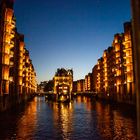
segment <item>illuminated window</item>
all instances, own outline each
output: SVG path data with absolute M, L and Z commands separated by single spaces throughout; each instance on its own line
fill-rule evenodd
M 14 62 L 10 61 L 10 66 L 13 66 L 14 64 Z
M 130 66 L 127 66 L 127 72 L 131 71 L 132 69 L 132 65 L 128 65 Z
M 132 55 L 132 51 L 131 50 L 127 50 L 129 51 L 126 51 L 126 57 L 131 56 Z
M 6 32 L 10 33 L 11 32 L 11 28 L 10 28 L 9 24 L 6 24 L 5 31 L 6 29 Z
M 119 70 L 117 70 L 116 73 L 117 76 L 120 76 L 121 75 L 121 71 Z
M 21 63 L 19 66 L 19 69 L 23 69 L 23 67 Z
M 117 45 L 116 44 L 115 49 L 116 52 L 120 50 L 120 45 Z
M 3 63 L 4 64 L 9 65 L 9 61 L 10 63 L 9 58 L 8 56 L 4 56 Z
M 19 60 L 20 64 L 23 64 L 23 59 L 21 57 Z
M 23 57 L 23 53 L 21 51 L 20 53 L 20 57 Z
M 106 53 L 104 53 L 103 56 L 106 57 Z
M 132 62 L 132 57 L 131 59 L 130 57 L 126 59 L 126 62 L 127 64 Z
M 125 47 L 126 49 L 131 47 L 130 43 L 127 43 L 126 45 L 125 43 Z
M 130 39 L 131 39 L 131 35 L 129 34 L 125 34 L 125 38 L 124 36 L 126 42 L 127 41 Z
M 23 51 L 24 47 L 24 42 L 20 42 L 20 51 Z
M 5 80 L 9 80 L 9 70 L 10 69 L 6 68 L 4 69 L 3 70 L 3 79 Z
M 12 82 L 13 81 L 13 77 L 9 77 L 9 81 Z
M 116 54 L 116 58 L 120 57 L 120 52 L 117 52 Z
M 22 71 L 19 71 L 19 76 L 22 76 Z
M 4 48 L 4 53 L 5 53 L 9 54 L 10 50 L 10 46 L 7 44 Z
M 4 42 L 10 43 L 11 39 L 9 35 L 7 34 L 5 34 L 4 38 Z
M 118 43 L 118 39 L 116 37 L 114 41 L 116 43 Z
M 6 14 L 5 20 L 6 18 L 6 21 L 11 23 L 13 14 L 13 11 L 12 10 L 7 8 L 6 11 L 5 16 Z

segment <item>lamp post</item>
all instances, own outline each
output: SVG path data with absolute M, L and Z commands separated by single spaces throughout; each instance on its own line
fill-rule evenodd
M 138 140 L 140 140 L 140 0 L 131 0 L 132 16 L 132 21 L 133 35 L 134 51 L 134 57 L 135 73 L 135 81 L 136 97 L 137 113 L 137 130 Z

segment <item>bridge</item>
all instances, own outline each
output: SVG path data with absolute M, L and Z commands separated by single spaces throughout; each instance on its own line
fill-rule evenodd
M 78 96 L 82 96 L 94 98 L 98 98 L 98 94 L 95 92 L 73 92 L 71 95 L 71 99 L 72 99 Z M 56 97 L 57 95 L 51 92 L 42 92 L 40 93 L 36 93 L 35 96 L 45 97 L 46 100 L 50 100 L 55 101 L 56 99 Z

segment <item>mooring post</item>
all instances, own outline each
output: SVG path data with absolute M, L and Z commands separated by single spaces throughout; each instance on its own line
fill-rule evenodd
M 140 0 L 131 0 L 132 16 L 132 20 L 133 36 L 134 52 L 134 60 L 135 76 L 135 81 L 136 97 L 137 113 L 137 132 L 138 140 L 140 140 Z

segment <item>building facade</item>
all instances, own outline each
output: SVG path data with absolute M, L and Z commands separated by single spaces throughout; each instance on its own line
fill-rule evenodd
M 57 73 L 56 71 L 55 75 L 53 79 L 54 81 L 54 94 L 58 94 L 61 93 L 66 94 L 70 94 L 72 93 L 73 85 L 73 70 L 71 69 L 65 70 L 67 69 L 62 68 L 61 69 L 57 69 Z
M 71 91 L 76 92 L 77 92 L 77 81 L 73 81 L 73 90 Z
M 85 92 L 85 80 L 83 79 L 79 79 L 81 80 L 77 80 L 77 92 Z
M 103 56 L 99 59 L 97 65 L 96 64 L 92 71 L 93 79 L 93 87 L 94 91 L 98 93 L 102 98 L 106 98 L 120 102 L 125 102 L 134 104 L 136 99 L 136 97 L 134 87 L 134 70 L 133 51 L 132 32 L 131 22 L 127 22 L 125 23 L 124 24 L 124 33 L 119 34 L 119 33 L 114 35 L 114 37 L 113 42 L 111 47 L 107 47 L 109 48 L 103 52 Z
M 92 88 L 92 82 L 93 84 L 92 80 L 93 81 L 92 77 L 92 73 L 88 73 L 85 77 L 85 91 L 87 92 L 91 92 Z
M 24 37 L 25 36 L 17 32 L 16 23 L 13 7 L 14 3 L 14 1 L 10 0 L 2 0 L 0 4 L 0 97 L 5 99 L 6 95 L 9 98 L 13 97 L 17 97 L 22 94 L 28 94 L 36 92 L 37 87 L 36 74 L 31 60 L 29 55 L 29 51 L 25 48 Z
M 104 73 L 103 64 L 103 60 L 102 56 L 99 60 L 98 58 L 97 69 L 97 87 L 96 85 L 97 89 L 96 87 L 97 91 L 95 92 L 102 93 L 100 94 L 104 93 L 104 75 L 103 71 Z M 94 73 L 93 75 L 95 75 Z
M 16 27 L 14 14 L 13 7 L 13 3 L 11 2 L 5 1 L 3 0 L 0 5 L 0 86 L 1 84 L 0 89 L 1 95 L 5 94 L 9 94 L 9 90 L 10 80 L 11 82 L 13 78 L 10 74 L 10 72 L 12 68 L 13 63 L 14 53 L 13 49 L 15 44 L 14 42 L 15 32 L 15 25 Z
M 93 82 L 92 87 L 91 87 L 93 92 L 97 92 L 97 81 L 98 69 L 97 71 L 98 65 L 96 64 L 92 69 L 92 80 Z

